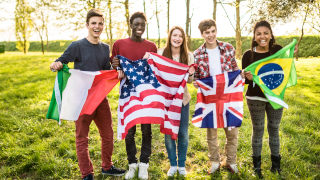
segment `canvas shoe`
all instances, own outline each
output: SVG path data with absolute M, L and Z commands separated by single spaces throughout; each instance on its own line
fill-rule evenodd
M 187 172 L 185 167 L 179 167 L 178 169 L 179 175 L 185 176 L 186 174 L 187 176 Z
M 169 177 L 173 177 L 177 171 L 177 166 L 171 166 L 168 172 L 167 173 L 168 178 Z
M 218 162 L 211 162 L 211 165 L 210 174 L 212 174 L 220 170 L 220 163 Z
M 119 176 L 123 176 L 125 174 L 126 170 L 122 169 L 120 169 L 116 167 L 113 165 L 112 165 L 109 170 L 104 170 L 102 167 L 102 174 L 105 175 Z
M 140 161 L 139 166 L 139 170 L 138 177 L 141 179 L 148 179 L 148 170 L 149 164 L 147 163 L 141 163 Z
M 94 175 L 90 174 L 88 175 L 84 178 L 82 179 L 85 180 L 94 180 L 93 176 Z
M 231 172 L 232 173 L 238 173 L 239 171 L 238 172 L 237 164 L 230 164 L 232 165 L 227 165 L 227 167 Z
M 133 163 L 129 164 L 129 171 L 126 173 L 125 178 L 126 179 L 132 179 L 133 178 L 138 167 L 137 163 Z

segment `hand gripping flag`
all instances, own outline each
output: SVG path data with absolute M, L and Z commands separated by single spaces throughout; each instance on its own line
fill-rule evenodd
M 187 72 L 189 68 L 188 66 L 174 61 L 165 57 L 150 52 L 150 56 L 148 60 L 144 59 L 136 61 L 132 61 L 122 56 L 117 56 L 120 60 L 121 65 L 126 76 L 121 82 L 120 87 L 120 93 L 118 111 L 118 122 L 117 135 L 118 139 L 124 139 L 130 128 L 137 124 L 160 124 L 160 130 L 162 133 L 171 135 L 172 139 L 177 139 L 177 135 L 179 130 L 182 103 L 184 91 L 189 74 Z
M 52 96 L 49 108 L 47 114 L 46 119 L 53 119 L 59 121 L 59 125 L 62 119 L 76 121 L 81 115 L 86 114 L 92 114 L 98 106 L 113 88 L 119 81 L 118 77 L 117 79 L 118 73 L 114 70 L 90 71 L 83 71 L 75 69 L 69 69 L 67 65 L 64 66 L 57 74 L 55 82 Z
M 288 108 L 288 105 L 283 101 L 286 88 L 293 86 L 297 84 L 297 76 L 293 58 L 295 45 L 298 42 L 294 39 L 292 43 L 283 48 L 276 53 L 268 57 L 253 63 L 246 68 L 245 71 L 251 71 L 253 78 L 254 83 L 259 86 L 274 109 L 278 109 L 283 107 Z
M 219 128 L 236 127 L 240 127 L 242 123 L 243 115 L 243 101 L 244 79 L 240 76 L 241 70 L 232 72 L 220 74 L 215 76 L 204 78 L 196 80 L 196 81 L 199 86 L 197 96 L 197 103 L 195 107 L 195 112 L 192 119 L 192 123 L 197 127 L 206 128 Z

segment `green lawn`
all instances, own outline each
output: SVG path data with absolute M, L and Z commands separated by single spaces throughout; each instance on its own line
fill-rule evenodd
M 54 80 L 56 73 L 49 71 L 49 64 L 62 54 L 54 53 L 43 55 L 39 53 L 30 53 L 26 55 L 19 53 L 0 54 L 0 179 L 80 179 L 80 173 L 77 162 L 75 146 L 75 130 L 73 122 L 63 121 L 62 125 L 58 125 L 57 121 L 45 119 L 51 96 Z M 287 89 L 285 100 L 289 105 L 289 109 L 284 111 L 280 129 L 282 164 L 282 176 L 286 179 L 320 179 L 320 82 L 316 79 L 320 78 L 320 58 L 300 59 L 296 64 L 298 75 L 298 84 L 291 88 Z M 195 128 L 191 123 L 189 127 L 190 140 L 188 150 L 186 166 L 188 173 L 187 179 L 254 179 L 251 156 L 251 122 L 246 103 L 244 103 L 244 121 L 239 134 L 238 157 L 238 163 L 240 175 L 231 175 L 225 168 L 213 177 L 206 175 L 211 165 L 207 156 L 206 129 Z M 166 173 L 170 167 L 164 143 L 164 135 L 159 133 L 159 125 L 153 125 L 152 155 L 150 160 L 149 179 L 167 179 Z M 95 179 L 124 179 L 124 177 L 115 178 L 101 175 L 100 170 L 101 159 L 100 155 L 100 139 L 97 127 L 92 122 L 90 134 L 89 150 L 95 169 Z M 280 177 L 270 172 L 270 151 L 268 145 L 268 135 L 265 129 L 262 157 L 262 168 L 265 179 L 280 179 Z M 113 161 L 117 167 L 128 168 L 124 141 L 115 140 L 115 145 Z M 114 130 L 116 135 L 117 123 L 117 103 L 118 97 L 117 86 L 108 96 L 112 107 Z M 221 155 L 225 160 L 224 149 L 225 139 L 224 132 L 220 128 L 219 133 Z M 196 100 L 196 88 L 189 86 L 192 95 L 190 116 L 194 111 L 194 107 Z M 138 129 L 136 139 L 140 151 L 141 139 L 141 133 Z

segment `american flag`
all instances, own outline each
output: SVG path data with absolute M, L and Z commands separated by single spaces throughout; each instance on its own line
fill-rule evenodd
M 172 135 L 172 139 L 177 139 L 177 135 L 179 130 L 181 111 L 184 89 L 189 76 L 188 72 L 189 66 L 179 63 L 167 58 L 151 52 L 148 60 L 144 59 L 133 61 L 129 60 L 125 57 L 119 56 L 121 66 L 126 76 L 121 82 L 120 87 L 120 93 L 118 111 L 118 126 L 117 133 L 118 139 L 124 139 L 129 129 L 137 124 L 160 124 L 160 130 L 162 133 Z
M 240 127 L 242 122 L 243 116 L 243 99 L 244 81 L 240 74 L 241 70 L 232 72 L 220 74 L 215 76 L 199 79 L 196 81 L 199 86 L 198 90 L 197 99 L 197 103 L 195 107 L 195 112 L 192 119 L 192 123 L 197 127 L 206 128 L 217 128 L 236 127 Z

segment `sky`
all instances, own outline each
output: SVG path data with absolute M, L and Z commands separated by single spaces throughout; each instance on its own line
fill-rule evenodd
M 190 13 L 194 12 L 191 21 L 191 38 L 200 38 L 201 35 L 198 29 L 198 25 L 202 20 L 211 18 L 212 20 L 213 4 L 212 0 L 190 0 L 191 2 Z M 171 0 L 170 7 L 170 27 L 175 26 L 180 26 L 185 30 L 186 14 L 186 4 L 185 0 Z M 220 4 L 217 8 L 217 37 L 230 37 L 235 36 L 235 32 L 224 11 Z M 72 29 L 60 29 L 52 27 L 50 33 L 49 40 L 71 40 L 73 36 L 79 39 L 87 36 L 87 30 L 85 27 L 85 23 L 83 23 L 83 29 L 75 33 Z M 161 38 L 167 37 L 167 6 L 165 0 L 158 0 L 161 12 L 159 16 L 160 20 L 160 34 Z M 284 24 L 273 26 L 273 31 L 276 36 L 285 35 L 291 32 L 296 28 L 300 27 L 300 23 L 294 22 Z M 10 21 L 4 22 L 2 21 L 0 26 L 6 30 L 0 34 L 0 41 L 6 41 L 9 37 L 11 41 L 15 40 L 14 33 L 14 22 Z M 149 38 L 158 38 L 158 31 L 155 16 L 149 22 Z M 137 11 L 143 11 L 143 0 L 131 0 L 128 2 L 135 2 L 130 5 L 129 13 L 131 14 Z M 235 25 L 235 7 L 224 5 L 225 8 L 234 27 Z M 8 12 L 8 16 L 14 17 L 14 3 L 6 4 L 6 8 Z M 147 4 L 147 17 L 152 15 L 153 11 L 152 6 Z M 244 2 L 240 10 L 241 17 L 243 15 L 246 9 Z M 246 14 L 240 24 L 244 24 L 248 19 L 250 14 Z M 36 33 L 34 33 L 30 40 L 40 40 Z M 251 33 L 243 32 L 243 36 L 251 35 Z M 103 33 L 100 39 L 106 39 L 105 33 Z M 142 37 L 146 38 L 146 31 Z M 0 12 L 1 14 L 6 12 Z

